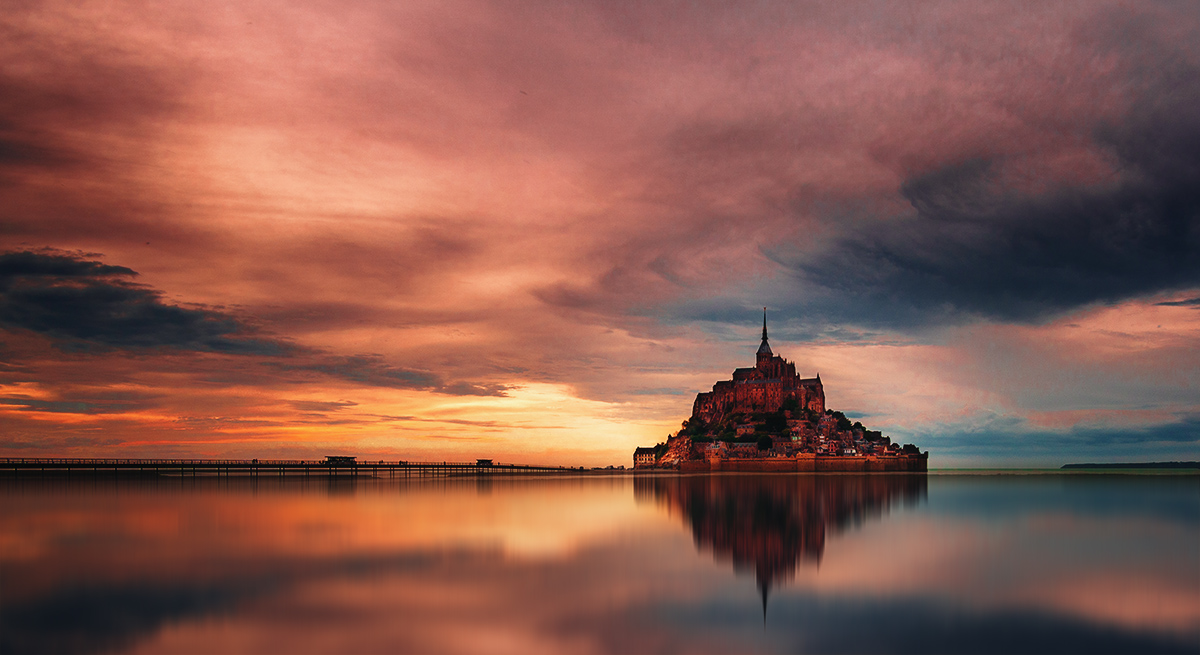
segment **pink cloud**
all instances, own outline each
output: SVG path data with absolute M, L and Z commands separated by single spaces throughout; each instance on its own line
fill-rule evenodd
M 0 21 L 7 66 L 0 79 L 0 201 L 8 207 L 0 247 L 80 249 L 134 270 L 169 303 L 213 307 L 289 343 L 336 358 L 377 357 L 381 366 L 494 388 L 550 385 L 573 396 L 579 410 L 622 415 L 663 433 L 687 413 L 690 395 L 740 359 L 741 342 L 728 340 L 728 323 L 681 325 L 670 308 L 732 297 L 737 305 L 839 302 L 836 292 L 796 283 L 795 262 L 825 251 L 849 230 L 891 224 L 913 211 L 903 185 L 974 158 L 994 161 L 987 181 L 999 195 L 1053 196 L 1060 189 L 1106 189 L 1129 173 L 1096 130 L 1124 123 L 1160 80 L 1138 73 L 1162 62 L 1187 69 L 1196 19 L 1186 11 L 1099 5 L 1028 8 L 958 4 L 883 7 L 762 5 L 755 8 L 556 5 L 505 8 L 470 2 L 435 6 L 264 2 L 195 5 L 26 4 Z M 1094 362 L 1105 341 L 1073 342 L 1063 332 L 996 325 L 942 344 L 929 365 L 930 347 L 914 346 L 895 359 L 918 364 L 926 400 L 904 396 L 905 408 L 879 388 L 852 381 L 872 375 L 823 366 L 872 366 L 869 356 L 820 349 L 791 355 L 847 382 L 846 399 L 904 424 L 996 409 L 1063 426 L 1088 394 L 1109 398 L 1116 388 L 1071 377 L 1064 370 L 1129 374 L 1134 360 Z M 263 403 L 284 424 L 298 384 L 350 401 L 375 391 L 254 365 L 222 379 L 208 360 L 145 357 L 116 367 L 141 381 L 173 367 L 172 394 L 200 399 L 192 409 L 159 406 L 163 415 L 258 417 Z M 80 397 L 67 381 L 111 362 L 41 351 L 26 371 L 56 403 Z M 1139 398 L 1188 382 L 1186 372 L 1170 371 L 1171 345 L 1136 384 Z M 1025 369 L 985 360 L 978 338 L 989 329 Z M 245 401 L 208 389 L 209 379 L 252 390 Z M 1035 342 L 1048 338 L 1064 348 L 1039 358 Z M 1033 377 L 1042 406 L 1015 387 Z M 631 389 L 672 389 L 676 394 L 637 396 Z M 400 404 L 419 412 L 425 396 L 409 396 Z M 263 429 L 261 436 L 286 442 L 290 433 Z M 481 404 L 470 420 L 484 420 L 495 408 Z M 1165 412 L 1195 408 L 1181 398 Z M 49 419 L 25 409 L 20 421 Z

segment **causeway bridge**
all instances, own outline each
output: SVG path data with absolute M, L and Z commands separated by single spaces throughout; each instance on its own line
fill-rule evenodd
M 0 458 L 0 476 L 99 476 L 256 477 L 267 476 L 403 478 L 530 474 L 576 473 L 582 469 L 577 468 L 504 464 L 482 459 L 472 462 L 359 461 L 348 457 L 331 457 L 324 460 L 215 459 L 130 459 L 48 458 Z

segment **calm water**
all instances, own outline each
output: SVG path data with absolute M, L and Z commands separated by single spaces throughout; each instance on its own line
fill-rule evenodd
M 942 475 L 920 476 L 722 476 L 327 482 L 174 480 L 152 482 L 0 480 L 0 652 L 602 652 L 1197 652 L 1200 648 L 1200 476 Z

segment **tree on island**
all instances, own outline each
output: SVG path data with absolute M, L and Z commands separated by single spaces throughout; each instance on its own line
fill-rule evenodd
M 827 414 L 836 420 L 836 427 L 838 431 L 845 432 L 851 430 L 854 426 L 846 416 L 841 411 L 827 411 Z
M 776 434 L 781 433 L 787 430 L 787 417 L 782 411 L 768 414 L 764 417 L 763 426 L 766 432 Z

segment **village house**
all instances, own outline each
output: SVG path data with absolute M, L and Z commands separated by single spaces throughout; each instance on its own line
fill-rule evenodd
M 650 447 L 637 447 L 634 453 L 634 462 L 635 468 L 639 468 L 654 465 L 656 461 L 657 453 L 656 448 Z

